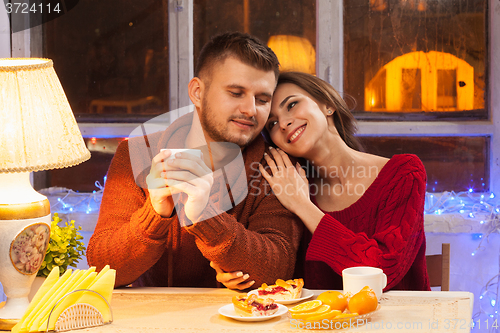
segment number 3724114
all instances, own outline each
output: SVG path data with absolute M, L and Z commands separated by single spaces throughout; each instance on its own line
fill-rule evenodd
M 499 323 L 498 325 L 497 319 L 486 319 L 482 320 L 479 319 L 470 321 L 470 327 L 473 328 L 480 330 L 481 328 L 485 329 L 489 329 L 493 328 L 498 329 L 499 327 Z M 448 319 L 444 321 L 444 329 L 464 329 L 467 325 L 467 321 L 464 319 L 458 319 L 452 320 Z
M 6 3 L 6 9 L 8 14 L 14 13 L 17 14 L 29 14 L 31 13 L 36 14 L 49 13 L 47 14 L 54 13 L 61 13 L 60 3 L 58 2 L 53 4 L 49 3 L 45 4 L 39 3 L 35 3 L 31 4 L 23 2 L 18 3 L 14 2 L 12 3 Z

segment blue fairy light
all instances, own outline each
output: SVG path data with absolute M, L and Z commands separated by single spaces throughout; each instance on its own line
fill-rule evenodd
M 491 199 L 495 198 L 495 194 L 493 193 L 491 193 L 490 196 Z

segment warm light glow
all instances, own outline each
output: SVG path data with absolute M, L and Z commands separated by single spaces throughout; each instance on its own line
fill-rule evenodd
M 474 68 L 465 61 L 448 53 L 431 51 L 427 53 L 419 51 L 405 54 L 396 58 L 382 67 L 370 81 L 365 88 L 365 111 L 380 111 L 384 112 L 391 111 L 397 112 L 414 111 L 451 111 L 470 110 L 474 109 Z M 385 96 L 385 104 L 377 106 L 369 96 L 376 96 L 375 92 L 381 92 L 384 96 L 377 96 L 378 100 Z
M 315 62 L 316 56 L 314 48 L 308 39 L 302 37 L 287 35 L 276 35 L 270 37 L 267 44 L 276 54 L 280 63 L 280 71 L 299 71 L 315 75 Z
M 8 59 L 0 59 L 0 135 L 0 172 L 24 172 L 44 170 L 72 166 L 80 163 L 90 158 L 90 154 L 84 143 L 83 139 L 62 87 L 54 70 L 52 60 L 31 58 L 25 59 Z

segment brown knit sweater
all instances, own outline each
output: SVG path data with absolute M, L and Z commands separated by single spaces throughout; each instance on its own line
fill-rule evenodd
M 299 218 L 284 208 L 272 192 L 256 166 L 256 162 L 265 163 L 263 156 L 266 146 L 260 136 L 242 152 L 246 174 L 226 175 L 227 184 L 223 177 L 215 177 L 209 203 L 204 211 L 211 216 L 220 214 L 187 227 L 181 227 L 177 214 L 170 218 L 165 218 L 157 214 L 150 203 L 148 190 L 136 184 L 144 184 L 152 158 L 163 148 L 182 148 L 192 120 L 192 113 L 180 118 L 165 131 L 149 135 L 144 147 L 144 137 L 131 139 L 120 144 L 109 168 L 97 225 L 88 246 L 87 257 L 89 265 L 96 266 L 99 271 L 106 263 L 116 270 L 116 287 L 133 283 L 138 286 L 163 286 L 216 287 L 215 271 L 208 265 L 210 261 L 216 262 L 226 271 L 241 271 L 248 273 L 257 286 L 263 283 L 273 284 L 277 278 L 287 279 L 292 277 L 303 226 Z M 218 206 L 227 192 L 218 190 L 228 188 L 238 178 L 245 177 L 249 194 L 232 209 L 222 213 Z M 132 169 L 131 156 L 135 165 Z M 142 162 L 137 162 L 139 156 Z M 140 163 L 145 164 L 138 168 Z

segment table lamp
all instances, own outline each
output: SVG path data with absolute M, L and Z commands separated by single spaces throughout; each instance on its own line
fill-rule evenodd
M 6 58 L 0 60 L 0 280 L 7 298 L 3 308 L 0 303 L 0 329 L 5 329 L 13 325 L 22 317 L 28 306 L 28 295 L 33 281 L 44 259 L 50 236 L 51 215 L 49 202 L 46 197 L 35 191 L 31 185 L 29 177 L 29 172 L 74 166 L 89 159 L 91 154 L 86 147 L 75 119 L 62 87 L 54 70 L 52 61 L 48 59 L 28 58 L 24 59 Z

